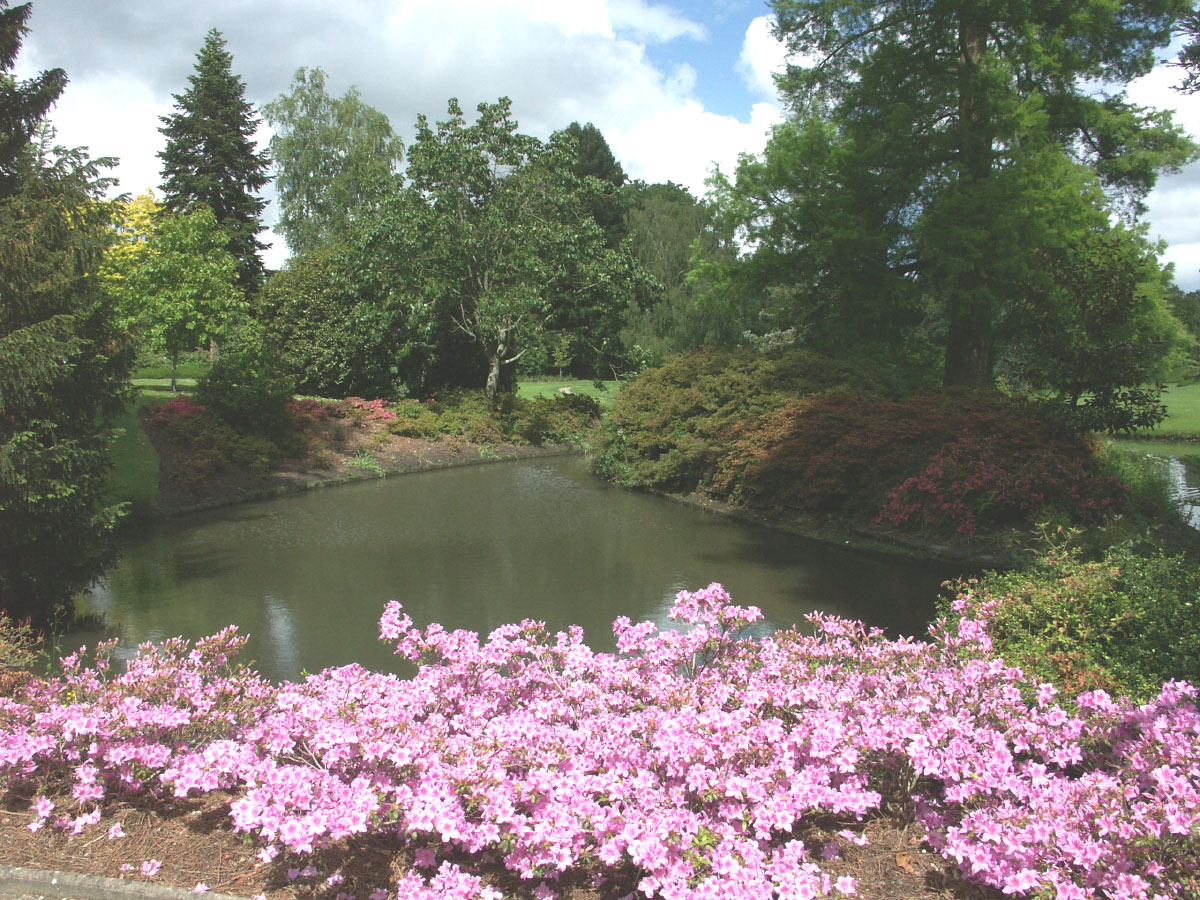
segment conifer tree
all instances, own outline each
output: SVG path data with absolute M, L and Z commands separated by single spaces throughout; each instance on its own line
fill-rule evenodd
M 110 238 L 109 205 L 101 199 L 113 182 L 99 173 L 112 160 L 89 160 L 83 151 L 48 147 L 52 133 L 39 123 L 66 84 L 66 76 L 56 68 L 20 84 L 9 74 L 26 28 L 30 5 L 12 7 L 0 0 L 0 243 L 0 610 L 45 621 L 104 570 L 115 554 L 112 532 L 120 511 L 105 499 L 109 432 L 100 424 L 122 408 L 132 357 L 131 342 L 116 328 L 113 304 L 101 288 L 96 275 L 102 251 Z
M 253 135 L 260 120 L 244 97 L 244 83 L 232 71 L 232 58 L 218 29 L 208 31 L 187 91 L 175 96 L 175 112 L 162 118 L 166 147 L 158 154 L 162 162 L 164 205 L 168 211 L 186 213 L 203 204 L 212 210 L 221 229 L 229 236 L 228 250 L 238 259 L 239 286 L 249 293 L 262 283 L 263 265 L 258 253 L 265 245 L 256 237 L 263 227 L 260 218 L 267 202 L 255 194 L 267 181 L 268 155 L 255 150 Z

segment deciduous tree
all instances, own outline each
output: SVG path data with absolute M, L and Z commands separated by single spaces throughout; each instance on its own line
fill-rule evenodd
M 1079 198 L 1098 210 L 1136 218 L 1159 172 L 1176 168 L 1193 157 L 1195 148 L 1166 113 L 1132 105 L 1121 91 L 1131 80 L 1148 72 L 1191 4 L 1183 0 L 1017 4 L 984 3 L 979 0 L 773 0 L 777 29 L 795 60 L 779 83 L 805 135 L 823 121 L 835 156 L 798 187 L 818 198 L 807 206 L 837 232 L 833 217 L 850 213 L 864 244 L 851 240 L 833 250 L 845 259 L 846 279 L 859 296 L 877 289 L 881 303 L 891 303 L 897 277 L 917 286 L 941 310 L 945 325 L 944 381 L 948 384 L 990 383 L 1006 312 L 1031 283 L 1044 278 L 1045 239 L 1061 245 L 1081 228 L 1104 229 Z M 805 231 L 794 236 L 798 252 L 823 252 Z M 1093 173 L 1104 193 L 1091 190 L 1088 173 Z
M 418 117 L 416 141 L 410 149 L 407 209 L 412 216 L 407 230 L 416 243 L 412 263 L 421 273 L 431 308 L 444 308 L 460 331 L 477 345 L 487 360 L 486 392 L 493 401 L 531 338 L 570 306 L 623 309 L 642 270 L 627 254 L 606 247 L 604 234 L 589 211 L 599 181 L 574 175 L 575 149 L 570 141 L 554 140 L 546 144 L 518 132 L 507 97 L 495 103 L 480 103 L 476 120 L 468 125 L 456 99 L 449 102 L 449 118 L 432 127 L 424 116 Z
M 300 68 L 294 75 L 290 91 L 263 107 L 265 116 L 276 130 L 269 145 L 275 166 L 281 213 L 278 227 L 294 254 L 301 254 L 345 235 L 351 224 L 373 213 L 378 207 L 403 156 L 403 144 L 395 134 L 385 114 L 363 102 L 357 88 L 352 86 L 341 98 L 330 97 L 326 89 L 326 74 L 321 68 Z
M 238 260 L 227 250 L 228 240 L 211 211 L 203 206 L 188 213 L 168 215 L 159 222 L 150 236 L 145 259 L 130 275 L 128 290 L 139 309 L 139 316 L 153 345 L 167 353 L 172 360 L 171 390 L 176 391 L 176 369 L 180 354 L 222 338 L 245 306 L 242 290 L 237 284 Z

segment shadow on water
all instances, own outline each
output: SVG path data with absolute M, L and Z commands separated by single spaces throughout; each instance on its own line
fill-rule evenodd
M 312 492 L 204 514 L 130 535 L 121 562 L 79 604 L 81 612 L 97 614 L 134 643 L 177 635 L 196 638 L 233 623 L 251 637 L 247 652 L 266 676 L 278 679 L 354 662 L 380 670 L 404 672 L 391 647 L 377 642 L 377 623 L 385 603 L 397 599 L 420 626 L 433 622 L 486 634 L 501 624 L 528 618 L 544 621 L 552 632 L 578 623 L 595 650 L 613 650 L 611 623 L 620 614 L 668 625 L 667 614 L 677 592 L 722 582 L 738 604 L 760 606 L 767 620 L 761 632 L 799 625 L 812 609 L 866 621 L 893 634 L 924 634 L 942 582 L 962 572 L 952 566 L 869 555 L 730 520 L 654 497 L 616 488 L 589 475 L 586 461 L 571 457 L 430 472 Z

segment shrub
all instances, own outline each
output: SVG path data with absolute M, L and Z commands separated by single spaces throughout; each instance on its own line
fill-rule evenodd
M 1118 507 L 1123 491 L 1116 481 L 1099 475 L 1093 447 L 1083 439 L 1062 435 L 1040 418 L 1030 404 L 994 391 L 956 389 L 923 390 L 902 401 L 844 391 L 793 401 L 755 427 L 743 430 L 721 462 L 714 488 L 748 504 L 788 507 L 804 513 L 878 518 L 890 524 L 946 533 L 973 534 L 979 526 L 1011 524 L 1044 505 L 1060 506 L 1078 521 L 1093 521 Z
M 749 432 L 796 397 L 811 395 L 844 385 L 889 393 L 890 383 L 878 381 L 864 367 L 852 368 L 801 349 L 789 348 L 762 353 L 751 350 L 728 351 L 708 348 L 674 358 L 660 368 L 646 370 L 620 393 L 606 417 L 594 464 L 604 475 L 627 485 L 686 491 L 712 482 L 721 459 L 738 436 Z
M 250 342 L 225 351 L 208 374 L 199 380 L 195 393 L 198 401 L 210 407 L 213 413 L 235 428 L 267 435 L 281 435 L 289 429 L 293 421 L 287 405 L 294 391 L 294 380 L 282 373 L 275 362 L 259 345 Z
M 1100 688 L 1144 702 L 1158 693 L 1164 681 L 1172 679 L 1200 682 L 1200 565 L 1182 555 L 1139 556 L 1127 548 L 1111 548 L 1100 561 L 1084 561 L 1075 553 L 1057 547 L 1024 571 L 991 575 L 961 583 L 958 617 L 988 617 L 991 623 L 989 629 L 997 655 L 1041 679 L 1052 681 L 1071 698 L 1083 691 Z
M 889 495 L 878 521 L 894 526 L 973 536 L 983 527 L 1016 525 L 1038 510 L 1054 507 L 1078 524 L 1098 524 L 1122 509 L 1127 488 L 1114 477 L 1098 475 L 1080 446 L 1059 441 L 1047 446 L 1025 447 L 998 433 L 982 439 L 967 429 L 936 453 L 920 475 L 910 477 Z

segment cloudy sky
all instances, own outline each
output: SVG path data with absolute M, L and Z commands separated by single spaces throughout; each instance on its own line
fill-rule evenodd
M 730 172 L 740 152 L 761 151 L 768 128 L 782 117 L 769 73 L 782 64 L 782 51 L 771 37 L 763 0 L 360 0 L 35 0 L 31 28 L 18 63 L 19 76 L 56 65 L 65 69 L 71 82 L 51 117 L 63 144 L 88 146 L 94 156 L 118 156 L 120 189 L 134 194 L 159 184 L 160 117 L 172 111 L 173 95 L 184 91 L 206 31 L 215 26 L 224 35 L 249 101 L 258 107 L 286 90 L 298 66 L 319 66 L 327 71 L 331 93 L 357 84 L 365 101 L 385 112 L 407 144 L 418 113 L 444 118 L 447 97 L 458 96 L 465 109 L 507 95 L 523 131 L 543 137 L 575 120 L 597 124 L 630 176 L 651 181 L 676 181 L 700 195 L 713 163 Z M 1169 244 L 1164 258 L 1175 263 L 1177 281 L 1188 290 L 1200 286 L 1200 167 L 1200 162 L 1162 180 L 1151 198 L 1149 218 L 1153 232 Z M 1171 90 L 1179 72 L 1164 67 L 1131 88 L 1135 102 L 1177 110 L 1177 119 L 1192 135 L 1200 135 L 1200 96 L 1184 97 Z M 287 256 L 282 243 L 269 234 L 268 266 L 278 266 Z

